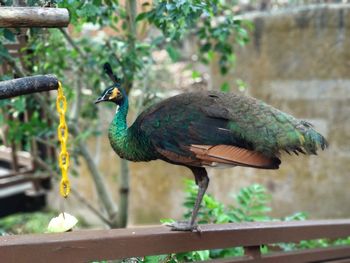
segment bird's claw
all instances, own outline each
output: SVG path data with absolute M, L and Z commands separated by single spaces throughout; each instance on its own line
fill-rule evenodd
M 178 222 L 174 222 L 165 224 L 166 226 L 170 227 L 172 231 L 186 231 L 197 232 L 201 232 L 201 230 L 197 224 L 192 224 L 188 221 L 176 221 Z

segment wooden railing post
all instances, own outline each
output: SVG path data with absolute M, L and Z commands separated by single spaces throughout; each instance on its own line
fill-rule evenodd
M 254 259 L 261 259 L 261 255 L 260 246 L 246 246 L 245 248 L 244 246 L 245 255 L 250 257 Z

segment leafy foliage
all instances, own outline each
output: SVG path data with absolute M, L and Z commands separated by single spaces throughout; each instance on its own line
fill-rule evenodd
M 203 204 L 198 217 L 198 222 L 202 224 L 213 223 L 227 223 L 247 221 L 267 221 L 271 219 L 266 215 L 271 209 L 267 205 L 271 197 L 266 193 L 266 189 L 260 185 L 254 184 L 246 188 L 242 188 L 235 197 L 236 205 L 226 207 L 209 194 L 206 194 L 203 199 Z M 198 188 L 190 179 L 186 183 L 186 191 L 188 194 L 184 206 L 188 209 L 185 214 L 185 218 L 190 218 L 192 209 L 194 205 Z
M 69 9 L 73 31 L 74 39 L 67 38 L 61 29 L 31 29 L 29 36 L 29 44 L 27 50 L 25 70 L 28 74 L 56 74 L 64 85 L 69 101 L 73 106 L 77 103 L 82 106 L 79 110 L 79 118 L 88 120 L 84 130 L 96 129 L 97 112 L 91 105 L 90 94 L 99 94 L 105 83 L 101 85 L 102 65 L 108 60 L 116 70 L 117 74 L 126 81 L 129 90 L 132 86 L 134 80 L 143 79 L 154 62 L 153 51 L 165 48 L 173 62 L 182 58 L 179 49 L 182 38 L 191 34 L 196 36 L 199 47 L 199 56 L 202 62 L 207 63 L 214 58 L 216 52 L 220 58 L 218 64 L 224 75 L 232 65 L 235 59 L 232 43 L 237 42 L 243 45 L 248 39 L 247 30 L 243 28 L 242 21 L 235 19 L 230 6 L 225 5 L 223 1 L 200 1 L 196 0 L 186 1 L 155 1 L 152 6 L 146 8 L 150 11 L 138 14 L 134 26 L 141 25 L 146 20 L 161 30 L 162 34 L 141 39 L 131 36 L 129 19 L 130 15 L 128 10 L 116 0 L 87 0 L 83 1 L 71 0 L 53 0 L 52 4 Z M 16 31 L 4 28 L 0 30 L 0 43 L 4 41 L 13 42 L 16 38 Z M 84 27 L 88 22 L 96 26 L 96 31 L 101 31 L 101 37 L 91 37 L 83 33 Z M 16 61 L 8 52 L 4 45 L 0 44 L 0 60 Z M 45 1 L 37 0 L 29 0 L 28 4 L 34 6 L 42 6 Z M 23 133 L 28 133 L 25 126 L 22 130 L 18 130 L 18 138 L 23 137 Z M 102 31 L 106 28 L 112 29 L 112 34 L 105 36 Z M 30 126 L 37 125 L 34 118 L 32 123 L 29 119 Z M 94 135 L 99 132 L 90 132 L 86 134 Z M 5 5 L 10 5 L 12 1 L 6 1 Z M 223 89 L 229 90 L 228 83 Z M 77 94 L 76 90 L 82 90 L 81 94 Z M 10 103 L 16 103 L 17 98 Z M 14 118 L 15 122 L 21 121 Z M 84 125 L 84 121 L 80 122 Z
M 41 233 L 45 232 L 49 221 L 55 214 L 54 212 L 50 212 L 46 211 L 48 212 L 22 213 L 13 215 L 5 217 L 0 219 L 0 235 L 9 234 L 18 234 L 37 233 Z
M 224 1 L 210 1 L 208 0 L 204 1 L 196 0 L 186 1 L 162 0 L 149 11 L 138 15 L 137 22 L 146 19 L 161 30 L 167 42 L 178 41 L 184 38 L 187 34 L 191 33 L 196 36 L 199 49 L 199 54 L 202 62 L 207 63 L 213 59 L 215 53 L 219 55 L 218 65 L 222 74 L 226 74 L 230 68 L 234 65 L 235 59 L 234 51 L 232 43 L 235 42 L 243 46 L 248 40 L 248 32 L 242 25 L 242 21 L 234 17 L 231 5 L 226 5 Z M 170 56 L 173 58 L 174 51 L 168 47 L 167 50 Z M 247 28 L 252 26 L 249 23 L 245 22 Z
M 51 211 L 45 210 L 43 211 L 34 212 L 26 213 L 19 213 L 12 215 L 7 216 L 0 219 L 0 235 L 16 235 L 38 233 L 47 233 L 47 228 L 49 223 L 53 217 L 57 216 L 57 211 Z M 79 218 L 79 221 L 77 225 L 80 228 L 85 228 L 89 226 L 83 218 Z
M 10 29 L 4 28 L 0 28 L 0 63 L 2 63 L 4 62 L 4 58 L 11 59 L 11 56 L 6 48 L 3 43 L 10 42 L 14 42 L 15 40 L 15 34 Z M 1 76 L 0 79 L 2 78 Z

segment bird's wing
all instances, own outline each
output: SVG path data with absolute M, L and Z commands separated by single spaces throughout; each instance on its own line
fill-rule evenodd
M 195 164 L 199 161 L 203 164 L 212 163 L 219 163 L 266 168 L 277 168 L 280 162 L 277 157 L 280 150 L 302 151 L 306 148 L 306 128 L 300 129 L 300 122 L 291 116 L 281 112 L 266 104 L 252 98 L 217 92 L 200 92 L 183 94 L 170 98 L 150 108 L 140 115 L 136 122 L 138 129 L 147 136 L 154 148 L 161 156 L 169 161 L 190 165 Z
M 141 114 L 136 121 L 135 126 L 150 140 L 154 150 L 160 154 L 159 158 L 172 162 L 188 165 L 207 165 L 214 166 L 218 164 L 248 166 L 266 168 L 277 168 L 280 161 L 276 158 L 266 157 L 262 154 L 251 150 L 253 145 L 238 136 L 236 138 L 228 126 L 228 120 L 224 118 L 210 117 L 207 111 L 211 104 L 215 102 L 214 98 L 201 93 L 193 93 L 191 94 L 184 94 L 171 98 L 153 106 Z

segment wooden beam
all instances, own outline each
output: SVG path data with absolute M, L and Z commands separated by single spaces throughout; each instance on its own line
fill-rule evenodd
M 23 151 L 18 151 L 16 152 L 18 161 L 20 166 L 26 167 L 27 169 L 31 169 L 32 163 L 32 158 L 29 152 Z M 12 147 L 7 147 L 3 145 L 0 145 L 0 161 L 11 162 Z M 0 93 L 1 95 L 1 90 Z
M 281 242 L 293 242 L 321 238 L 337 238 L 350 236 L 350 220 L 316 220 L 314 221 L 264 222 L 254 222 L 222 224 L 201 225 L 201 232 L 180 232 L 172 231 L 166 226 L 155 227 L 124 229 L 74 231 L 69 233 L 49 234 L 38 234 L 0 237 L 0 249 L 1 261 L 8 262 L 85 262 L 114 259 L 119 259 L 139 256 L 164 254 L 209 249 L 225 248 L 239 246 L 250 247 Z M 346 253 L 350 253 L 348 248 Z
M 0 99 L 4 99 L 32 93 L 40 92 L 58 89 L 58 81 L 56 75 L 40 75 L 9 80 L 0 82 Z
M 31 7 L 0 7 L 0 27 L 7 28 L 19 28 L 23 27 L 27 28 L 32 27 L 43 27 L 47 28 L 52 27 L 67 27 L 69 23 L 69 13 L 67 9 L 63 8 L 53 8 Z

